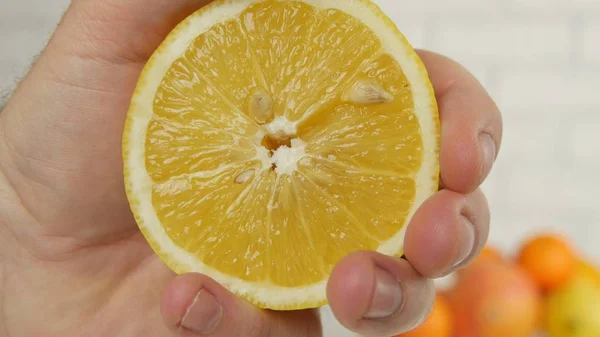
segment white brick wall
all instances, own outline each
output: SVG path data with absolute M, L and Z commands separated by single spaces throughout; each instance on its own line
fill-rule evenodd
M 393 18 L 395 14 L 398 14 L 400 19 L 407 18 L 407 13 L 409 16 L 415 14 L 420 15 L 465 13 L 466 12 L 470 13 L 491 12 L 497 8 L 498 0 L 461 0 L 445 1 L 437 0 L 433 1 L 429 0 L 421 1 L 393 0 L 375 0 L 375 2 Z
M 537 12 L 550 12 L 563 11 L 580 13 L 589 11 L 590 10 L 600 10 L 600 3 L 596 0 L 498 0 L 501 2 L 506 2 L 510 8 L 517 10 L 521 10 L 525 9 Z
M 597 191 L 600 186 L 600 0 L 375 0 L 392 18 L 415 46 L 445 53 L 464 63 L 485 85 L 502 107 L 505 121 L 505 139 L 499 161 L 484 188 L 490 200 L 493 222 L 490 241 L 508 250 L 515 247 L 523 237 L 540 230 L 550 229 L 560 231 L 572 238 L 581 251 L 600 262 L 598 243 L 600 236 L 600 204 Z M 8 86 L 14 76 L 20 74 L 52 28 L 68 0 L 1 0 L 0 5 L 0 88 Z M 342 337 L 342 332 L 330 330 L 333 336 Z M 328 319 L 327 326 L 334 324 Z
M 533 20 L 502 18 L 487 16 L 458 23 L 451 23 L 449 17 L 441 21 L 444 28 L 436 32 L 435 39 L 438 45 L 436 49 L 467 64 L 471 62 L 483 62 L 502 65 L 519 62 L 523 64 L 556 63 L 569 61 L 570 52 L 570 28 L 568 22 L 553 22 L 549 20 Z
M 575 161 L 575 165 L 582 168 L 587 167 L 597 167 L 598 159 L 600 151 L 600 112 L 598 108 L 591 108 L 579 110 L 579 114 L 578 122 L 573 124 L 573 137 L 571 147 Z
M 490 88 L 501 106 L 534 106 L 538 107 L 534 113 L 546 106 L 553 107 L 557 105 L 579 106 L 600 105 L 600 95 L 599 78 L 597 72 L 592 72 L 587 69 L 575 69 L 558 65 L 549 67 L 552 71 L 542 68 L 530 70 L 518 63 L 513 69 L 503 69 L 502 75 L 497 77 L 497 85 Z
M 582 51 L 583 59 L 587 62 L 600 66 L 600 20 L 593 21 L 589 20 L 584 27 L 582 37 Z

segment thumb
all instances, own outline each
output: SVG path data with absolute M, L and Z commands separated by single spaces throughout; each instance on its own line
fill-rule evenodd
M 262 310 L 256 307 L 231 293 L 213 280 L 203 275 L 197 274 L 188 274 L 176 278 L 168 285 L 162 301 L 162 312 L 165 323 L 172 331 L 183 337 L 316 337 L 322 336 L 321 327 L 317 311 L 312 310 L 281 312 Z

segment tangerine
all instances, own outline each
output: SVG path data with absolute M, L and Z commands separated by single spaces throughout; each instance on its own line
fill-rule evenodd
M 541 288 L 547 291 L 555 289 L 565 284 L 575 272 L 578 258 L 564 238 L 555 235 L 545 234 L 531 239 L 524 244 L 518 256 L 518 262 L 531 276 Z

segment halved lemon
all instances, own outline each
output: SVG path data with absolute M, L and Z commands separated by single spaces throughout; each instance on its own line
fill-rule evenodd
M 146 64 L 131 102 L 123 139 L 125 181 L 130 204 L 141 231 L 161 259 L 177 273 L 200 272 L 209 275 L 235 293 L 263 308 L 286 310 L 316 307 L 326 303 L 325 287 L 333 266 L 351 252 L 366 250 L 401 256 L 406 225 L 420 204 L 438 189 L 439 121 L 434 93 L 423 63 L 394 24 L 370 0 L 220 0 L 198 11 L 177 26 Z

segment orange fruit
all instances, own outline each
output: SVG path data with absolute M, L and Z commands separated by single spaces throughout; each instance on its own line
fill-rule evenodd
M 398 335 L 397 337 L 448 337 L 452 336 L 452 312 L 447 299 L 444 296 L 437 294 L 433 308 L 425 322 L 415 329 L 409 332 Z
M 531 337 L 533 332 L 539 327 L 542 307 L 541 295 L 539 289 L 526 272 L 516 265 L 504 263 L 481 263 L 475 264 L 464 270 L 455 287 L 448 291 L 449 304 L 453 313 L 455 337 Z
M 494 247 L 490 246 L 485 246 L 478 257 L 469 265 L 464 268 L 457 270 L 456 275 L 459 279 L 463 273 L 466 273 L 473 266 L 484 263 L 505 263 L 506 261 L 502 254 L 499 250 Z
M 487 247 L 484 247 L 480 254 L 475 260 L 472 264 L 483 262 L 505 262 L 504 258 L 502 254 L 499 250 L 494 247 L 490 246 L 485 246 Z
M 138 226 L 157 255 L 176 273 L 198 272 L 209 276 L 259 307 L 278 310 L 292 310 L 317 307 L 326 304 L 326 284 L 334 266 L 349 253 L 365 250 L 401 257 L 406 226 L 419 206 L 439 189 L 439 119 L 434 90 L 422 61 L 395 25 L 372 0 L 217 0 L 188 17 L 171 32 L 144 67 L 131 101 L 123 136 L 124 177 L 127 195 Z
M 554 235 L 540 235 L 526 242 L 519 253 L 517 260 L 520 265 L 528 272 L 541 288 L 547 291 L 554 289 L 563 285 L 568 281 L 575 271 L 578 258 L 564 238 Z

